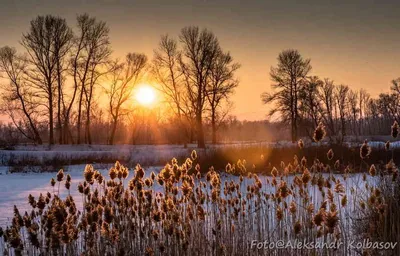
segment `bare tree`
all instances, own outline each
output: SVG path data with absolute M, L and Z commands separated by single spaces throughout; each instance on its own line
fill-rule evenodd
M 346 135 L 346 116 L 348 105 L 348 97 L 349 87 L 345 85 L 340 85 L 336 87 L 335 96 L 336 101 L 339 112 L 340 124 L 341 130 L 340 139 L 342 143 L 344 141 L 343 140 Z
M 316 76 L 312 76 L 303 80 L 300 92 L 299 93 L 299 98 L 300 102 L 299 107 L 301 117 L 303 125 L 305 125 L 305 129 L 309 137 L 312 138 L 315 129 L 318 125 L 320 121 L 321 117 L 321 107 L 320 100 L 318 96 L 319 91 L 323 84 L 323 81 L 319 79 L 320 78 Z
M 0 77 L 6 78 L 10 83 L 1 88 L 4 90 L 2 99 L 5 101 L 4 106 L 6 111 L 17 128 L 25 137 L 39 144 L 43 143 L 38 130 L 36 117 L 37 111 L 37 105 L 33 99 L 33 92 L 29 90 L 30 85 L 26 83 L 26 79 L 24 78 L 27 65 L 26 61 L 23 57 L 18 55 L 15 49 L 7 46 L 0 48 Z M 18 113 L 15 112 L 21 112 L 20 118 L 15 117 Z M 1 75 L 2 72 L 5 75 Z
M 319 95 L 319 99 L 320 99 L 322 104 L 321 111 L 321 115 L 324 121 L 330 132 L 330 136 L 336 134 L 334 115 L 334 109 L 336 109 L 336 103 L 334 95 L 334 91 L 335 87 L 333 80 L 331 80 L 327 78 L 325 78 L 323 83 L 320 89 Z
M 362 88 L 359 92 L 359 119 L 360 117 L 359 131 L 360 135 L 362 131 L 364 127 L 364 125 L 365 114 L 367 107 L 368 103 L 370 100 L 370 95 L 366 90 Z
M 132 93 L 137 83 L 140 79 L 146 66 L 147 58 L 144 54 L 131 53 L 127 54 L 125 62 L 121 63 L 115 62 L 113 70 L 111 73 L 111 85 L 105 88 L 109 101 L 109 112 L 111 116 L 112 120 L 112 128 L 108 143 L 111 145 L 114 143 L 114 139 L 117 126 L 120 117 L 126 114 L 129 110 L 125 108 L 125 103 L 132 97 Z
M 179 56 L 180 54 L 176 40 L 172 39 L 167 35 L 161 37 L 158 48 L 154 52 L 154 56 L 152 62 L 151 71 L 152 75 L 158 84 L 160 91 L 164 94 L 164 99 L 170 110 L 176 115 L 179 128 L 182 132 L 185 132 L 186 136 L 182 136 L 181 142 L 186 146 L 188 134 L 187 135 L 188 129 L 186 124 L 192 117 L 190 109 L 190 105 L 186 104 L 187 100 L 187 93 L 183 78 L 182 72 L 180 70 Z
M 187 89 L 188 99 L 195 114 L 197 142 L 198 147 L 203 148 L 205 147 L 205 141 L 203 127 L 203 114 L 207 99 L 207 86 L 210 75 L 220 48 L 219 43 L 215 35 L 210 31 L 206 29 L 201 30 L 197 27 L 186 27 L 182 29 L 179 37 L 183 47 L 180 58 L 180 67 L 184 77 L 184 82 Z
M 240 68 L 240 66 L 238 63 L 234 63 L 230 53 L 223 53 L 221 50 L 217 55 L 212 68 L 210 78 L 209 84 L 207 87 L 207 97 L 210 109 L 210 114 L 212 133 L 212 143 L 215 144 L 217 143 L 217 131 L 219 124 L 223 122 L 224 119 L 229 112 L 230 105 L 229 98 L 231 94 L 233 94 L 234 90 L 239 84 L 238 80 L 234 76 L 236 70 Z M 227 108 L 223 109 L 223 103 L 226 102 Z
M 109 29 L 105 22 L 99 21 L 85 14 L 78 16 L 78 27 L 80 31 L 80 37 L 76 41 L 77 45 L 75 46 L 77 50 L 73 58 L 72 69 L 74 84 L 74 90 L 79 91 L 78 99 L 77 134 L 77 143 L 81 144 L 81 133 L 83 110 L 83 105 L 85 102 L 86 112 L 86 139 L 89 144 L 91 143 L 90 130 L 90 116 L 91 106 L 95 88 L 100 77 L 107 73 L 105 66 L 111 53 L 109 38 Z
M 278 63 L 277 67 L 271 67 L 270 75 L 273 82 L 272 87 L 275 91 L 274 93 L 263 93 L 261 97 L 264 104 L 275 102 L 275 104 L 269 114 L 270 117 L 276 113 L 280 113 L 284 122 L 290 123 L 291 129 L 291 137 L 293 142 L 297 140 L 297 135 L 299 116 L 299 112 L 298 108 L 299 102 L 299 94 L 302 80 L 304 80 L 312 68 L 310 63 L 310 59 L 304 59 L 297 50 L 289 49 L 280 53 L 277 59 Z
M 359 109 L 358 106 L 358 101 L 359 101 L 357 92 L 349 89 L 347 98 L 348 102 L 350 121 L 352 125 L 352 130 L 355 135 L 357 135 L 357 130 L 358 132 L 357 126 Z
M 71 29 L 67 25 L 65 21 L 57 22 L 55 23 L 54 48 L 54 56 L 56 59 L 56 66 L 57 94 L 57 122 L 58 138 L 59 144 L 64 144 L 63 135 L 63 113 L 65 110 L 64 98 L 65 94 L 64 85 L 66 78 L 66 74 L 65 74 L 68 69 L 68 61 L 66 61 L 72 45 L 73 34 Z
M 37 91 L 39 97 L 46 101 L 45 105 L 48 111 L 49 125 L 49 144 L 54 144 L 54 103 L 58 90 L 59 96 L 59 111 L 61 114 L 61 102 L 62 70 L 62 61 L 68 50 L 68 46 L 71 35 L 71 31 L 67 25 L 65 19 L 48 15 L 46 16 L 39 16 L 35 19 L 31 21 L 31 25 L 28 33 L 23 35 L 21 43 L 24 46 L 28 53 L 30 65 L 28 72 L 30 81 Z M 58 124 L 61 125 L 61 119 Z

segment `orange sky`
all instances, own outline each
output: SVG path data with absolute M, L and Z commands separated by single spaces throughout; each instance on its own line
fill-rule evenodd
M 356 89 L 365 88 L 374 96 L 389 89 L 391 80 L 400 76 L 400 4 L 395 1 L 362 1 L 323 3 L 316 1 L 297 3 L 293 1 L 279 1 L 281 2 L 224 0 L 214 1 L 58 1 L 36 1 L 36 3 L 17 3 L 5 0 L 0 10 L 0 46 L 8 45 L 17 47 L 22 33 L 28 30 L 30 20 L 38 15 L 49 14 L 64 16 L 70 25 L 74 26 L 76 14 L 85 12 L 107 22 L 111 31 L 111 41 L 115 56 L 122 56 L 129 52 L 142 52 L 152 58 L 152 53 L 158 42 L 161 34 L 177 35 L 182 27 L 192 25 L 210 28 L 218 37 L 223 48 L 230 51 L 235 60 L 243 65 L 237 73 L 240 83 L 233 100 L 235 107 L 233 113 L 240 119 L 256 120 L 265 118 L 267 108 L 261 104 L 260 94 L 270 89 L 269 70 L 271 66 L 276 64 L 276 58 L 280 51 L 289 48 L 297 48 L 304 57 L 312 59 L 312 74 L 330 78 L 339 83 L 345 83 Z

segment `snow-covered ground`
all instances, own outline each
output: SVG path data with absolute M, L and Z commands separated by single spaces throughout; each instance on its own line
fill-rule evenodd
M 46 145 L 36 146 L 30 145 L 22 146 L 18 146 L 13 150 L 0 150 L 0 166 L 7 166 L 11 158 L 13 163 L 27 163 L 30 161 L 41 164 L 48 162 L 56 162 L 61 159 L 64 165 L 68 165 L 82 163 L 109 163 L 118 160 L 128 160 L 132 163 L 140 163 L 143 165 L 157 165 L 165 163 L 174 157 L 179 158 L 188 157 L 193 149 L 197 150 L 199 155 L 205 154 L 209 154 L 216 150 L 223 148 L 238 148 L 259 147 L 280 148 L 297 147 L 297 143 L 293 143 L 289 141 L 271 142 L 263 141 L 265 142 L 237 142 L 214 145 L 208 145 L 206 149 L 197 149 L 195 144 L 189 144 L 186 149 L 181 145 L 55 145 L 51 147 Z M 369 144 L 373 149 L 383 149 L 386 143 L 382 141 L 370 141 Z M 349 147 L 359 147 L 361 144 L 357 142 L 349 142 L 345 144 Z M 391 148 L 400 148 L 400 141 L 391 142 Z M 315 145 L 315 143 L 306 143 L 306 146 Z
M 6 170 L 6 167 L 0 167 L 0 226 L 3 227 L 10 224 L 13 216 L 13 206 L 16 205 L 22 215 L 26 211 L 30 212 L 32 208 L 28 203 L 28 195 L 30 194 L 37 199 L 41 193 L 45 195 L 48 192 L 58 191 L 58 184 L 53 188 L 50 184 L 51 178 L 56 178 L 56 173 L 21 173 L 5 174 Z M 69 166 L 65 174 L 70 174 L 72 178 L 72 182 L 70 192 L 76 201 L 78 209 L 82 209 L 82 204 L 81 197 L 77 189 L 78 184 L 83 181 L 83 171 L 86 165 L 77 165 L 75 166 Z M 65 198 L 68 194 L 68 190 L 63 186 L 64 182 L 63 182 L 60 188 L 60 194 L 61 198 Z M 151 171 L 158 172 L 156 171 L 161 169 L 157 167 L 150 167 L 145 169 L 146 171 L 146 176 L 150 175 Z M 105 177 L 108 177 L 108 169 L 105 168 L 96 170 L 100 171 Z M 132 177 L 132 169 L 131 171 L 130 177 Z
M 41 193 L 53 192 L 53 190 L 58 191 L 58 184 L 53 188 L 50 184 L 50 179 L 55 177 L 57 173 L 21 173 L 5 174 L 6 167 L 0 167 L 0 198 L 0 227 L 4 227 L 10 225 L 13 215 L 13 206 L 16 205 L 22 215 L 25 211 L 30 212 L 32 208 L 28 203 L 28 195 L 30 194 L 37 199 Z M 66 174 L 70 174 L 72 178 L 72 182 L 70 192 L 74 198 L 77 205 L 78 209 L 82 209 L 82 198 L 77 189 L 78 184 L 83 181 L 83 172 L 85 165 L 77 165 L 75 166 L 69 166 Z M 359 189 L 363 190 L 362 174 L 352 174 L 345 182 L 342 175 L 336 175 L 336 178 L 340 179 L 344 185 L 346 183 L 347 193 L 350 199 L 350 188 Z M 263 190 L 267 192 L 271 192 L 272 186 L 267 184 L 267 178 L 270 182 L 272 177 L 260 176 L 263 186 Z M 162 167 L 149 167 L 145 169 L 145 176 L 149 176 L 152 171 L 158 173 Z M 222 180 L 233 180 L 238 181 L 239 177 L 229 175 L 222 173 Z M 68 194 L 68 190 L 63 186 L 64 181 L 60 188 L 60 197 L 65 198 Z M 96 169 L 101 172 L 105 177 L 108 177 L 108 168 Z M 133 175 L 133 170 L 130 170 L 130 174 L 126 182 L 126 184 Z M 162 188 L 155 184 L 152 188 L 157 190 Z M 289 177 L 288 181 L 291 185 L 293 177 Z M 246 188 L 244 185 L 242 193 L 246 193 Z M 318 193 L 316 196 L 320 196 Z

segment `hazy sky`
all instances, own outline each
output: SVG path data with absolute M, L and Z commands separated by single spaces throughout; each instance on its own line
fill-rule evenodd
M 209 28 L 217 35 L 223 48 L 230 51 L 233 57 L 243 65 L 238 74 L 241 83 L 233 98 L 235 105 L 234 113 L 241 119 L 260 119 L 265 116 L 266 108 L 260 101 L 260 94 L 270 89 L 269 71 L 271 66 L 276 64 L 276 58 L 280 51 L 289 48 L 297 48 L 304 57 L 312 58 L 313 74 L 323 78 L 328 77 L 339 83 L 344 83 L 358 89 L 365 88 L 374 96 L 388 90 L 392 79 L 400 76 L 400 3 L 396 1 L 367 1 L 246 1 L 229 0 L 213 1 L 168 1 L 164 0 L 154 1 L 149 0 L 143 1 L 16 1 L 2 0 L 0 8 L 0 46 L 6 45 L 17 46 L 23 32 L 28 30 L 30 20 L 39 15 L 50 14 L 64 16 L 70 25 L 74 26 L 76 15 L 86 12 L 108 23 L 111 31 L 111 43 L 116 56 L 122 56 L 128 52 L 142 52 L 152 58 L 153 50 L 157 45 L 161 34 L 177 35 L 182 27 L 192 25 Z

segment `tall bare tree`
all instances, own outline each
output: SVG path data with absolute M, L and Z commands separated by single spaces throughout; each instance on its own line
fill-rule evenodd
M 348 99 L 349 87 L 346 85 L 340 84 L 342 85 L 336 86 L 335 97 L 339 113 L 341 134 L 340 138 L 340 142 L 343 142 L 343 140 L 346 135 L 346 122 L 347 118 L 346 117 L 348 106 Z
M 230 53 L 224 53 L 221 51 L 219 51 L 213 64 L 209 81 L 207 88 L 207 97 L 210 109 L 210 114 L 212 133 L 212 143 L 215 144 L 217 143 L 217 130 L 219 125 L 224 119 L 228 113 L 228 111 L 224 111 L 223 106 L 223 102 L 227 103 L 226 106 L 228 106 L 225 110 L 229 110 L 229 97 L 233 94 L 235 88 L 239 85 L 239 81 L 235 77 L 235 72 L 240 68 L 240 64 L 233 62 L 233 59 Z
M 321 120 L 321 106 L 319 96 L 319 92 L 324 82 L 318 78 L 320 77 L 315 76 L 311 76 L 303 80 L 301 88 L 299 95 L 299 100 L 300 102 L 299 107 L 302 123 L 305 127 L 308 137 L 312 138 L 314 130 L 318 125 Z
M 192 115 L 192 111 L 190 111 L 190 106 L 188 103 L 187 96 L 188 96 L 180 67 L 179 59 L 180 53 L 178 46 L 177 41 L 166 35 L 161 37 L 158 48 L 154 52 L 154 56 L 152 62 L 151 71 L 152 75 L 158 84 L 160 90 L 164 96 L 164 100 L 176 117 L 180 131 L 185 132 L 185 136 L 181 136 L 181 142 L 186 146 L 188 134 L 188 128 L 186 124 L 191 121 Z
M 79 93 L 78 97 L 77 116 L 77 143 L 81 144 L 82 136 L 81 132 L 83 115 L 85 114 L 86 118 L 86 140 L 90 145 L 91 141 L 90 132 L 90 116 L 92 103 L 95 87 L 98 83 L 98 79 L 103 75 L 107 73 L 107 67 L 105 67 L 111 53 L 109 37 L 109 29 L 105 22 L 97 21 L 95 17 L 90 17 L 86 13 L 77 17 L 80 33 L 79 37 L 76 41 L 76 46 L 77 50 L 72 62 L 72 69 L 74 84 L 74 90 Z M 84 103 L 87 111 L 84 114 L 83 112 Z
M 289 49 L 281 52 L 277 58 L 278 62 L 277 67 L 271 67 L 270 74 L 272 82 L 273 80 L 272 88 L 276 91 L 272 93 L 262 93 L 261 98 L 264 104 L 275 103 L 275 104 L 269 113 L 270 117 L 276 113 L 280 113 L 282 120 L 290 124 L 291 128 L 291 138 L 293 142 L 297 140 L 297 135 L 299 116 L 299 93 L 301 90 L 301 81 L 304 80 L 312 68 L 310 63 L 311 59 L 304 59 L 297 50 Z
M 330 132 L 328 134 L 329 136 L 336 135 L 334 110 L 336 109 L 336 103 L 334 95 L 335 87 L 333 80 L 331 80 L 327 78 L 325 78 L 319 92 L 319 98 L 321 101 L 321 115 L 323 119 L 325 124 L 328 128 Z
M 197 142 L 198 147 L 203 148 L 205 147 L 205 141 L 203 127 L 203 114 L 207 99 L 207 86 L 217 55 L 220 50 L 220 46 L 217 38 L 212 32 L 206 29 L 201 30 L 197 27 L 186 27 L 181 30 L 179 38 L 183 46 L 180 57 L 180 68 L 183 75 L 184 82 L 187 89 L 188 98 L 195 115 Z
M 5 109 L 1 109 L 6 111 L 17 128 L 25 137 L 39 144 L 42 144 L 42 139 L 39 133 L 37 123 L 38 105 L 33 97 L 35 93 L 30 90 L 30 85 L 26 81 L 25 74 L 27 66 L 27 62 L 23 56 L 18 55 L 15 49 L 6 46 L 1 48 L 0 49 L 0 77 L 5 78 L 10 82 L 3 87 L 3 100 Z M 21 116 L 20 114 L 15 112 L 21 112 Z
M 130 110 L 124 107 L 128 100 L 132 98 L 132 93 L 135 87 L 140 80 L 144 72 L 147 61 L 147 58 L 144 54 L 130 53 L 126 57 L 125 62 L 121 63 L 115 62 L 112 72 L 110 72 L 111 76 L 111 84 L 109 87 L 105 87 L 105 90 L 108 96 L 109 104 L 109 112 L 111 116 L 112 120 L 112 128 L 108 143 L 111 145 L 114 143 L 114 138 L 118 123 L 120 117 L 126 114 Z
M 37 91 L 38 95 L 46 102 L 45 104 L 48 111 L 49 125 L 49 144 L 54 144 L 54 104 L 58 93 L 60 119 L 61 117 L 61 93 L 63 66 L 63 59 L 67 52 L 70 39 L 72 37 L 70 28 L 67 25 L 65 19 L 58 17 L 49 15 L 45 16 L 39 16 L 31 21 L 29 32 L 23 35 L 21 43 L 28 52 L 30 67 L 28 71 L 30 81 Z M 61 125 L 61 119 L 58 124 Z

